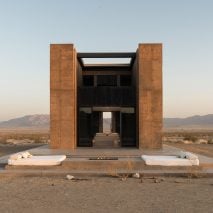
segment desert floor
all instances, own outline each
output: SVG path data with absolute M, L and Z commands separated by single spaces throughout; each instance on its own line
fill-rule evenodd
M 189 144 L 173 143 L 166 143 L 166 144 L 174 146 L 178 148 L 184 149 L 184 150 L 192 152 L 203 155 L 210 157 L 213 157 L 213 144 Z
M 86 179 L 75 181 L 66 179 L 66 177 L 54 177 L 50 178 L 44 177 L 0 177 L 0 212 L 17 213 L 39 212 L 52 213 L 57 212 L 61 213 L 72 212 L 76 213 L 80 212 L 84 213 L 96 212 L 94 213 L 117 212 L 127 213 L 148 212 L 158 213 L 163 212 L 183 212 L 192 213 L 201 212 L 213 212 L 213 178 L 198 178 L 194 179 L 186 178 L 169 178 L 145 179 L 147 178 L 139 179 L 129 178 L 125 179 L 109 177 L 80 177 Z M 207 156 L 213 157 L 213 145 L 199 145 L 195 144 L 191 145 L 179 144 L 177 146 L 193 152 L 203 154 Z M 0 156 L 32 148 L 40 144 L 18 145 L 0 145 Z
M 23 144 L 19 145 L 5 144 L 1 144 L 0 142 L 0 157 L 6 155 L 22 151 L 27 150 L 33 148 L 39 147 L 40 146 L 44 144 Z
M 202 212 L 208 213 L 213 211 L 213 179 L 204 178 L 200 179 L 176 178 L 163 178 L 159 183 L 155 183 L 155 179 L 143 179 L 142 183 L 140 179 L 130 178 L 122 181 L 121 178 L 105 177 L 88 177 L 87 179 L 75 181 L 64 178 L 50 178 L 44 177 L 40 178 L 36 177 L 32 178 L 17 178 L 0 178 L 0 212 L 14 212 L 18 213 L 31 212 L 66 212 L 75 212 L 73 213 L 83 212 L 88 213 L 93 212 L 97 213 L 114 212 L 129 212 L 133 213 L 140 212 L 185 212 L 189 213 Z

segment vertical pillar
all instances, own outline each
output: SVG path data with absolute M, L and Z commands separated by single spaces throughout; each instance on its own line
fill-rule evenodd
M 114 112 L 111 112 L 111 131 L 112 133 L 116 133 L 116 111 L 112 111 Z
M 99 133 L 103 133 L 103 112 L 99 112 L 99 124 L 98 122 L 99 128 Z M 97 79 L 97 78 L 96 77 L 96 79 Z M 96 122 L 97 122 L 97 121 L 96 120 Z
M 138 120 L 139 148 L 162 148 L 162 44 L 139 44 L 138 53 L 138 99 Z
M 76 147 L 77 133 L 76 121 L 77 97 L 76 73 L 77 71 L 77 59 L 76 52 L 72 44 L 51 44 L 50 49 L 50 132 L 51 148 L 69 149 L 73 149 Z

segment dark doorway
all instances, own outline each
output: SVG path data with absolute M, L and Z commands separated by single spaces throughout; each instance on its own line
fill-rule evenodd
M 92 131 L 91 120 L 92 116 L 91 112 L 84 110 L 79 112 L 78 127 L 78 146 L 81 147 L 88 147 L 92 146 Z
M 104 131 L 103 130 L 102 116 L 102 112 L 97 111 L 93 111 L 92 114 L 91 124 L 92 128 L 92 137 L 94 137 L 96 133 Z
M 135 117 L 135 113 L 123 112 L 121 114 L 121 143 L 122 147 L 135 147 L 136 145 L 136 126 Z
M 113 133 L 117 133 L 120 134 L 120 111 L 115 111 L 113 112 L 112 113 L 112 131 Z

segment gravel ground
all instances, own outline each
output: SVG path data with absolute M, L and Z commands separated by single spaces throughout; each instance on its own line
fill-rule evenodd
M 145 212 L 172 212 L 170 213 L 179 212 L 195 213 L 198 212 L 213 212 L 213 179 L 204 178 L 200 179 L 174 178 L 143 179 L 142 183 L 140 179 L 129 178 L 122 180 L 119 178 L 106 177 L 94 178 L 89 177 L 87 180 L 80 180 L 76 181 L 59 178 L 28 178 L 0 178 L 0 212 L 13 212 L 17 213 L 32 212 L 58 213 L 75 212 L 73 213 L 83 212 L 88 213 L 93 212 L 97 213 L 114 212 L 130 213 Z

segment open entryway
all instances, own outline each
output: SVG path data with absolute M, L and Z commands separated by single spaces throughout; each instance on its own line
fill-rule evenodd
M 96 133 L 93 140 L 93 147 L 100 148 L 116 148 L 120 147 L 120 136 L 118 132 L 117 133 L 113 127 L 114 121 L 113 113 L 111 112 L 102 112 L 100 113 L 102 124 L 101 122 L 103 132 L 100 132 Z
M 103 128 L 103 133 L 104 133 L 108 134 L 112 132 L 112 112 L 103 112 L 102 115 L 102 120 L 103 124 L 102 122 Z
M 79 116 L 78 123 L 79 121 L 78 138 L 78 146 L 81 147 L 113 148 L 124 147 L 136 147 L 135 130 L 135 112 L 134 108 L 129 108 L 107 107 L 101 107 L 85 108 L 81 107 L 79 111 Z

